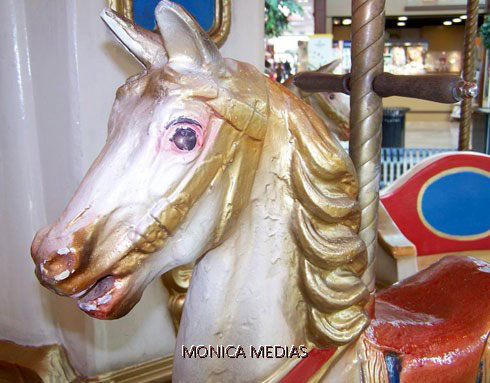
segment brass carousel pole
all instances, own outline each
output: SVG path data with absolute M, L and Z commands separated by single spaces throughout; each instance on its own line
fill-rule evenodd
M 467 16 L 465 28 L 464 47 L 464 56 L 463 79 L 468 82 L 474 81 L 473 80 L 475 65 L 475 51 L 474 47 L 477 33 L 478 19 L 479 0 L 468 0 L 467 7 Z M 472 98 L 462 100 L 461 112 L 458 150 L 470 150 L 470 137 L 472 121 Z
M 373 91 L 373 82 L 375 77 L 383 72 L 384 33 L 385 27 L 385 0 L 352 0 L 352 68 L 350 84 L 351 92 L 350 135 L 349 152 L 357 171 L 360 186 L 359 199 L 361 211 L 361 225 L 359 234 L 366 244 L 368 252 L 368 265 L 363 278 L 372 293 L 375 287 L 375 254 L 377 227 L 377 217 L 379 198 L 381 129 L 383 109 L 381 97 Z

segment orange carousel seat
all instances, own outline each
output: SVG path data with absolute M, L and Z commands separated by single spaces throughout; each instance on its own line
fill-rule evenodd
M 473 152 L 451 152 L 432 156 L 413 167 L 391 185 L 380 192 L 380 201 L 378 234 L 377 277 L 381 284 L 390 284 L 408 277 L 446 256 L 455 254 L 468 255 L 490 262 L 490 156 Z

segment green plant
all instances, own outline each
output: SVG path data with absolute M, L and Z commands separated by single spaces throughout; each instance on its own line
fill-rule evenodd
M 490 47 L 490 18 L 486 15 L 484 23 L 481 25 L 480 30 L 480 36 L 482 37 L 485 48 L 489 49 Z
M 288 18 L 291 14 L 303 14 L 303 8 L 298 4 L 296 0 L 265 0 L 265 34 L 269 37 L 276 37 L 281 35 L 287 28 L 289 23 Z

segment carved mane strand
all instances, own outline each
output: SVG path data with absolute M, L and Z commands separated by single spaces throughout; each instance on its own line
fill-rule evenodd
M 300 277 L 307 308 L 308 331 L 312 341 L 320 348 L 348 343 L 358 336 L 370 321 L 364 307 L 369 298 L 369 291 L 361 279 L 367 264 L 367 255 L 364 243 L 357 235 L 360 222 L 360 214 L 357 200 L 358 184 L 354 168 L 347 155 L 335 141 L 320 119 L 307 104 L 298 103 L 302 113 L 290 113 L 289 127 L 296 144 L 296 150 L 293 154 L 291 166 L 291 180 L 296 200 L 293 215 L 293 223 L 297 244 L 300 250 L 299 259 Z

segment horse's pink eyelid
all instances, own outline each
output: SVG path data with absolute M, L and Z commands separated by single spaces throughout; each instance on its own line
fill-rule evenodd
M 164 128 L 168 130 L 171 127 L 178 124 L 190 124 L 200 128 L 202 131 L 202 127 L 201 124 L 197 121 L 190 118 L 188 118 L 181 116 L 176 119 L 172 120 L 169 124 L 168 122 L 167 126 Z

